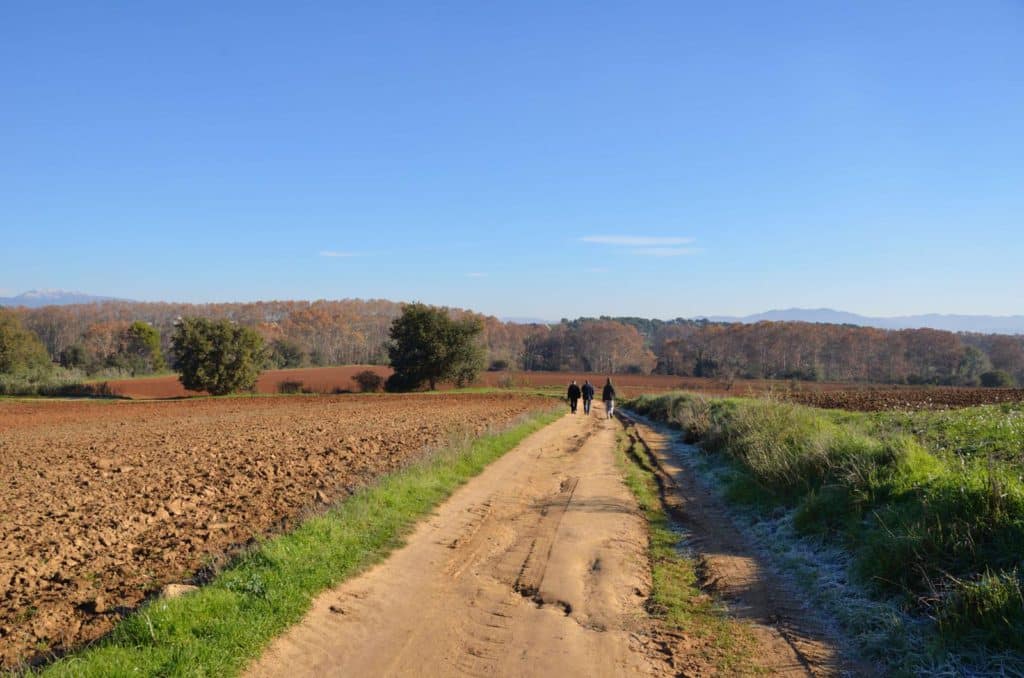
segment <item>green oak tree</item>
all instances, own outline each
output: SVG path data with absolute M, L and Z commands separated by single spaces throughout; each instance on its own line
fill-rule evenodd
M 175 369 L 180 372 L 180 380 L 186 389 L 196 391 L 206 391 L 213 395 L 223 395 L 234 392 L 252 390 L 265 362 L 263 340 L 253 329 L 224 320 L 217 321 L 195 317 L 181 318 L 176 324 L 172 342 Z
M 479 340 L 483 330 L 482 321 L 473 315 L 454 321 L 445 310 L 420 303 L 404 305 L 401 315 L 393 321 L 389 332 L 390 340 L 388 351 L 394 374 L 388 379 L 387 388 L 394 391 L 413 390 L 425 384 L 433 391 L 439 382 L 451 381 L 460 387 L 471 382 L 484 367 L 484 350 Z

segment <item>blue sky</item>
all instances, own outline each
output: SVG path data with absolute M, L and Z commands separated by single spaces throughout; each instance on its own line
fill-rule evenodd
M 457 305 L 499 315 L 554 318 L 604 314 L 666 317 L 749 313 L 773 308 L 826 306 L 875 315 L 933 312 L 1024 313 L 1024 4 L 1017 2 L 886 2 L 588 2 L 6 3 L 0 36 L 0 294 L 55 287 L 146 300 L 217 301 L 253 299 L 371 297 Z

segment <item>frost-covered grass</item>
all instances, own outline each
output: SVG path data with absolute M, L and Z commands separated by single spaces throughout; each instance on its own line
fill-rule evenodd
M 760 530 L 775 530 L 771 543 L 785 545 L 794 573 L 822 596 L 840 590 L 834 613 L 864 652 L 874 657 L 873 647 L 893 649 L 908 658 L 902 670 L 944 672 L 970 665 L 1024 672 L 1024 599 L 1021 594 L 1024 553 L 1024 464 L 1020 461 L 1021 407 L 1004 405 L 943 412 L 865 414 L 834 412 L 763 400 L 709 400 L 688 393 L 639 398 L 631 404 L 638 411 L 682 429 L 687 440 L 699 442 L 706 453 L 698 456 L 721 467 L 713 481 L 727 499 L 744 506 Z M 815 542 L 833 555 L 826 558 L 821 550 L 803 566 L 798 551 Z M 840 580 L 864 592 L 863 605 L 855 604 Z

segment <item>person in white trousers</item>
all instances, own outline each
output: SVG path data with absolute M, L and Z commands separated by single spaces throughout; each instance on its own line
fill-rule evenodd
M 608 376 L 606 383 L 603 388 L 602 394 L 602 398 L 605 408 L 607 418 L 611 418 L 614 414 L 615 400 L 615 391 L 610 379 Z

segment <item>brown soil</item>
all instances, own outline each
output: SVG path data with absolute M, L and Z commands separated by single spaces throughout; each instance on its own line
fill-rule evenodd
M 787 396 L 790 400 L 815 407 L 861 411 L 906 410 L 928 410 L 949 409 L 990 404 L 1024 402 L 1024 389 L 967 388 L 945 387 L 893 389 L 883 388 L 850 389 L 827 392 L 814 392 L 792 393 Z
M 646 524 L 613 459 L 619 422 L 606 420 L 599 406 L 591 417 L 567 416 L 529 438 L 457 492 L 384 563 L 318 597 L 304 620 L 275 641 L 247 673 L 251 676 L 507 676 L 701 676 L 715 673 L 713 654 L 695 636 L 667 630 L 644 610 L 651 587 Z M 721 515 L 687 524 L 705 540 L 708 572 L 715 572 L 716 589 L 729 596 L 740 615 L 753 622 L 754 665 L 743 667 L 743 673 L 790 675 L 829 675 L 835 672 L 834 654 L 826 642 L 790 627 L 794 603 L 771 588 L 776 584 L 743 547 L 742 540 Z M 710 510 L 709 497 L 690 485 L 679 485 L 688 511 Z
M 643 455 L 655 469 L 663 500 L 671 515 L 688 534 L 688 546 L 697 554 L 702 588 L 728 601 L 731 613 L 751 623 L 757 645 L 755 655 L 761 668 L 773 675 L 812 676 L 871 673 L 858 666 L 842 664 L 835 649 L 837 644 L 780 577 L 775 576 L 731 521 L 724 507 L 695 477 L 671 451 L 679 434 L 646 422 L 624 419 L 634 454 Z M 662 640 L 671 651 L 677 670 L 686 675 L 706 675 L 707 669 L 693 650 L 703 642 L 692 634 L 664 633 Z
M 92 639 L 108 631 L 119 617 L 165 583 L 189 579 L 199 568 L 253 537 L 280 530 L 324 502 L 332 502 L 375 477 L 395 469 L 447 442 L 458 430 L 478 434 L 490 426 L 502 426 L 528 411 L 549 408 L 549 400 L 518 395 L 446 395 L 243 398 L 157 402 L 0 401 L 0 667 L 12 667 L 41 648 L 60 649 Z
M 304 621 L 276 640 L 248 673 L 253 676 L 576 676 L 666 675 L 669 668 L 661 657 L 645 652 L 642 642 L 645 598 L 650 589 L 645 523 L 613 460 L 616 423 L 599 417 L 567 416 L 524 441 L 456 493 L 384 563 L 320 596 Z

